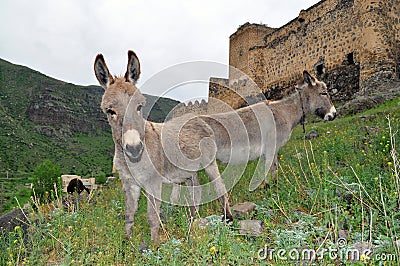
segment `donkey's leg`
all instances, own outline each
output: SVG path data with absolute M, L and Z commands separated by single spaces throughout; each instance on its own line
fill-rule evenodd
M 265 178 L 265 189 L 269 189 L 271 184 L 271 183 L 276 181 L 276 173 L 279 165 L 278 158 L 278 153 L 276 152 L 274 156 L 274 158 L 270 168 L 268 172 L 267 165 L 268 164 L 266 161 Z
M 161 192 L 162 186 L 161 181 L 159 182 L 154 182 L 151 186 L 151 190 L 146 190 L 147 200 L 147 217 L 151 233 L 151 237 L 154 244 L 158 244 L 159 240 L 159 232 L 161 220 L 160 216 L 161 196 Z
M 181 191 L 181 184 L 172 183 L 172 189 L 170 197 L 170 200 L 172 204 L 178 205 L 179 203 Z
M 125 216 L 126 222 L 125 230 L 127 235 L 130 236 L 132 231 L 132 227 L 134 224 L 134 217 L 136 212 L 138 208 L 138 202 L 140 195 L 141 190 L 140 186 L 137 185 L 132 182 L 128 182 L 123 182 L 128 184 L 124 184 L 125 196 L 126 212 Z M 132 181 L 134 180 L 129 180 Z
M 136 212 L 138 208 L 138 201 L 140 196 L 141 188 L 136 182 L 131 173 L 125 161 L 125 157 L 122 150 L 121 151 L 116 144 L 115 149 L 114 159 L 113 163 L 117 170 L 118 170 L 119 176 L 121 180 L 125 197 L 125 219 L 126 221 L 125 230 L 128 237 L 131 235 L 132 226 L 134 225 L 134 217 Z
M 198 178 L 197 172 L 193 174 L 191 178 L 187 179 L 186 183 L 191 197 L 189 202 L 190 206 L 190 214 L 193 219 L 198 213 L 201 197 L 201 193 L 202 193 L 200 185 Z
M 220 175 L 216 161 L 214 160 L 209 166 L 205 168 L 205 170 L 211 181 L 215 180 L 214 185 L 215 190 L 217 194 L 217 195 L 221 195 L 220 200 L 223 206 L 224 212 L 224 218 L 229 221 L 233 221 L 233 218 L 229 204 L 228 199 L 228 197 L 225 185 Z

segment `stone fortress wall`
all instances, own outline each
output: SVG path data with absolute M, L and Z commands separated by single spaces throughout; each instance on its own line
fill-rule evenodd
M 307 70 L 328 84 L 334 102 L 343 103 L 352 99 L 356 95 L 377 87 L 383 83 L 400 79 L 400 0 L 323 0 L 306 10 L 301 10 L 299 16 L 277 29 L 263 25 L 246 23 L 230 36 L 229 65 L 240 70 L 257 84 L 267 99 L 279 99 L 301 76 L 302 70 Z M 247 80 L 240 72 L 229 70 L 229 79 L 210 78 L 209 87 L 209 103 L 198 104 L 201 108 L 197 110 L 191 106 L 177 108 L 177 114 L 188 112 L 199 113 L 225 111 L 225 107 L 218 107 L 220 100 L 235 109 L 247 105 L 242 97 L 238 97 L 234 91 L 246 86 Z

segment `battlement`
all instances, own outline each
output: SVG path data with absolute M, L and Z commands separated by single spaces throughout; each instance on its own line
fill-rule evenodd
M 210 112 L 227 108 L 211 107 L 210 99 L 216 104 L 222 102 L 235 109 L 241 107 L 246 104 L 247 99 L 255 96 L 255 90 L 250 90 L 249 95 L 245 95 L 247 82 L 250 78 L 256 84 L 267 99 L 278 99 L 301 78 L 301 73 L 305 70 L 312 72 L 320 79 L 326 82 L 330 93 L 335 103 L 341 104 L 353 99 L 358 95 L 373 91 L 383 83 L 400 79 L 400 0 L 323 0 L 305 10 L 300 10 L 298 16 L 279 28 L 272 28 L 265 25 L 246 23 L 241 26 L 230 36 L 229 59 L 230 70 L 228 79 L 211 78 L 209 86 L 209 102 L 206 107 L 201 106 L 201 111 Z
M 203 114 L 207 114 L 208 108 L 208 103 L 203 99 L 200 103 L 197 99 L 194 103 L 190 102 L 186 104 L 185 103 L 181 103 L 174 107 L 172 111 L 172 115 L 173 117 L 177 117 L 187 113 L 191 113 L 200 115 Z

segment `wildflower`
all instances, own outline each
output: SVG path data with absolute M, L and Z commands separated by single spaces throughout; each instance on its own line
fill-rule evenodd
M 385 139 L 387 137 L 383 136 L 382 135 L 382 139 Z
M 369 261 L 370 259 L 370 257 L 365 254 L 362 254 L 360 257 L 360 261 L 362 262 L 366 262 L 365 263 Z
M 393 164 L 390 160 L 388 163 L 387 161 L 387 165 L 390 166 Z
M 374 180 L 377 181 L 380 179 L 377 177 L 375 177 Z
M 20 226 L 16 225 L 18 226 L 15 226 L 14 231 L 16 231 L 20 229 Z
M 210 247 L 209 252 L 210 250 L 211 255 L 215 255 L 218 251 L 218 250 L 215 246 L 211 246 L 213 247 Z

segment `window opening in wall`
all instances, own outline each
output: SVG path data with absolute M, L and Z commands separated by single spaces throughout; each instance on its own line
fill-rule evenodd
M 353 52 L 348 54 L 347 53 L 346 57 L 347 63 L 350 65 L 354 65 L 355 63 L 354 58 L 354 54 Z
M 316 69 L 317 75 L 321 75 L 324 74 L 324 65 L 325 64 L 321 63 L 316 65 Z

